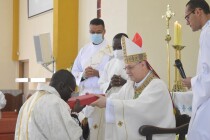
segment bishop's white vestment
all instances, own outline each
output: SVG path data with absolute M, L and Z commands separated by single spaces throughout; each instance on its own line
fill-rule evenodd
M 146 138 L 140 135 L 138 131 L 141 125 L 152 125 L 160 127 L 172 128 L 175 127 L 175 117 L 173 111 L 173 107 L 170 95 L 167 87 L 164 82 L 159 79 L 152 79 L 151 82 L 146 82 L 147 80 L 139 87 L 134 87 L 134 81 L 128 81 L 121 89 L 118 93 L 113 94 L 107 99 L 106 110 L 106 124 L 114 126 L 111 128 L 106 129 L 106 140 L 145 140 Z M 154 135 L 152 140 L 175 140 L 175 135 Z
M 123 59 L 116 58 L 114 57 L 107 63 L 104 69 L 104 71 L 102 75 L 99 80 L 100 87 L 103 92 L 104 94 L 105 92 L 106 97 L 108 97 L 113 93 L 117 93 L 122 87 L 123 86 L 117 87 L 112 87 L 108 90 L 107 90 L 110 84 L 111 79 L 113 75 L 120 75 L 123 79 L 127 80 L 128 78 L 128 74 L 127 76 L 126 72 L 124 68 L 125 68 L 125 64 Z M 101 125 L 104 127 L 101 127 L 101 129 L 105 129 L 105 126 L 108 129 L 113 129 L 112 125 L 105 124 L 105 110 L 104 108 L 102 113 L 101 111 L 101 117 L 102 117 L 101 121 Z M 105 140 L 105 136 L 103 135 L 100 140 Z M 105 132 L 105 130 L 101 130 L 104 132 Z

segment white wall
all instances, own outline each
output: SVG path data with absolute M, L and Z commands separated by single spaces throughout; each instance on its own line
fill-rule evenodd
M 105 20 L 107 34 L 106 35 L 108 42 L 109 40 L 110 45 L 112 44 L 112 40 L 115 35 L 119 33 L 127 33 L 127 0 L 102 0 L 102 4 L 101 11 L 102 9 L 101 18 Z
M 193 33 L 189 27 L 185 25 L 184 14 L 185 5 L 188 0 L 169 1 L 161 0 L 157 1 L 151 0 L 144 1 L 140 0 L 102 0 L 102 19 L 104 19 L 106 28 L 106 38 L 111 45 L 113 36 L 120 32 L 125 32 L 132 38 L 135 32 L 139 32 L 143 38 L 143 46 L 146 50 L 151 64 L 162 78 L 167 82 L 167 63 L 165 35 L 166 35 L 166 27 L 165 20 L 160 17 L 165 14 L 167 4 L 171 4 L 171 9 L 176 15 L 170 21 L 170 30 L 172 38 L 173 39 L 173 22 L 177 20 L 182 24 L 183 34 L 183 43 L 186 47 L 182 52 L 182 61 L 187 76 L 192 76 L 195 74 L 199 44 L 199 32 Z M 50 32 L 52 35 L 53 29 L 53 11 L 50 11 L 38 16 L 28 19 L 27 12 L 27 0 L 20 0 L 20 33 L 19 35 L 20 39 L 19 43 L 20 49 L 20 60 L 25 60 L 29 59 L 29 78 L 38 77 L 51 77 L 51 73 L 46 70 L 36 63 L 35 51 L 34 47 L 33 36 L 42 33 Z M 16 63 L 11 60 L 12 52 L 12 0 L 0 0 L 0 59 L 1 70 L 0 75 L 0 89 L 9 89 L 17 88 L 17 86 L 14 82 L 14 79 L 18 76 L 17 71 L 18 67 Z M 89 24 L 90 20 L 96 17 L 96 12 L 97 0 L 79 0 L 79 44 L 78 48 L 80 48 L 89 41 Z M 170 48 L 171 56 L 171 83 L 173 86 L 174 70 L 173 66 L 174 60 L 174 52 L 173 48 Z M 35 89 L 34 85 L 30 83 L 29 89 Z M 174 43 L 172 39 L 170 46 Z M 210 4 L 209 0 L 206 1 Z
M 89 39 L 89 24 L 90 20 L 96 17 L 97 17 L 96 10 L 97 4 L 97 0 L 79 0 L 79 19 L 78 17 L 79 23 L 78 21 L 79 25 L 78 40 L 78 48 L 80 48 L 89 41 L 90 37 Z
M 12 14 L 13 6 L 13 0 L 0 0 L 0 20 L 1 18 L 0 27 L 0 69 L 0 89 L 10 90 L 12 89 L 16 89 L 17 87 L 16 83 L 15 82 L 15 78 L 17 74 L 17 63 L 13 61 L 12 60 L 12 39 L 13 13 Z
M 106 26 L 106 34 L 105 36 L 111 46 L 113 36 L 120 32 L 124 32 L 128 34 L 131 39 L 136 32 L 140 33 L 143 39 L 143 46 L 147 53 L 149 61 L 154 68 L 162 79 L 168 84 L 167 53 L 165 37 L 166 35 L 166 20 L 162 19 L 162 15 L 165 15 L 168 3 L 171 7 L 171 11 L 175 13 L 175 15 L 170 21 L 170 32 L 172 39 L 170 42 L 170 68 L 171 88 L 173 87 L 175 74 L 174 69 L 175 52 L 172 46 L 174 42 L 173 37 L 174 22 L 177 21 L 182 24 L 182 35 L 183 45 L 187 47 L 182 50 L 182 62 L 187 76 L 194 76 L 196 69 L 197 58 L 197 54 L 199 47 L 199 32 L 193 33 L 190 28 L 186 24 L 184 17 L 185 4 L 186 4 L 188 0 L 169 1 L 161 0 L 157 1 L 151 0 L 144 1 L 140 0 L 102 0 L 102 12 L 101 17 L 104 21 Z M 97 16 L 96 14 L 97 0 L 80 0 L 79 3 L 80 7 L 79 8 L 79 48 L 81 48 L 85 43 L 89 42 L 89 21 Z
M 50 11 L 34 17 L 30 18 L 28 18 L 27 7 L 27 0 L 20 0 L 20 14 L 19 12 L 20 17 L 19 22 L 20 20 L 19 33 L 19 42 L 20 52 L 19 59 L 22 60 L 29 60 L 29 78 L 50 78 L 52 74 L 45 69 L 39 64 L 37 64 L 36 59 L 35 50 L 34 45 L 33 36 L 36 35 L 43 33 L 51 33 L 51 39 L 53 35 L 53 11 Z M 34 89 L 36 88 L 36 84 L 30 83 L 29 84 L 29 89 Z
M 101 19 L 103 19 L 105 23 L 106 32 L 105 37 L 109 43 L 111 45 L 113 37 L 118 33 L 121 32 L 123 32 L 127 33 L 127 0 L 102 0 L 101 7 Z M 89 34 L 89 23 L 92 19 L 97 17 L 97 0 L 80 0 L 79 3 L 79 43 L 78 41 L 79 48 L 83 47 L 83 45 L 84 45 L 90 41 Z
M 167 83 L 168 83 L 167 77 L 168 73 L 167 66 L 167 56 L 165 36 L 166 36 L 166 20 L 162 19 L 162 15 L 165 15 L 167 5 L 170 4 L 171 10 L 175 15 L 170 21 L 170 32 L 172 39 L 170 42 L 170 51 L 171 61 L 170 65 L 171 69 L 171 87 L 173 87 L 175 74 L 174 70 L 174 66 L 173 66 L 175 58 L 174 54 L 175 52 L 172 46 L 174 42 L 173 37 L 174 21 L 178 21 L 182 26 L 183 45 L 187 47 L 182 50 L 182 61 L 185 72 L 187 76 L 193 76 L 196 70 L 197 56 L 198 51 L 199 47 L 199 32 L 193 33 L 190 28 L 191 27 L 186 26 L 186 22 L 184 18 L 184 13 L 185 7 L 187 0 L 170 1 L 160 0 L 159 1 L 149 0 L 144 1 L 138 0 L 134 0 L 130 1 L 128 0 L 128 35 L 133 36 L 137 32 L 141 33 L 143 40 L 143 48 L 147 51 L 148 59 L 150 63 L 162 79 Z

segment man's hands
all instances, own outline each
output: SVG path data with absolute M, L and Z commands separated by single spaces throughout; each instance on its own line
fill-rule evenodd
M 72 112 L 76 112 L 78 113 L 86 106 L 81 106 L 80 103 L 81 102 L 77 99 L 73 109 L 72 108 Z
M 96 101 L 90 104 L 91 106 L 95 107 L 96 106 L 101 108 L 105 108 L 106 106 L 106 97 L 98 94 L 93 94 L 98 97 L 99 97 Z
M 86 68 L 84 74 L 85 78 L 94 77 L 94 76 L 99 77 L 99 73 L 98 70 L 94 69 L 93 68 L 89 66 L 89 67 Z
M 184 79 L 182 79 L 182 82 L 183 86 L 187 87 L 189 90 L 191 87 L 191 78 L 193 77 L 188 77 Z
M 111 82 L 110 83 L 111 87 L 116 87 L 123 86 L 127 81 L 124 79 L 119 75 L 113 75 L 112 79 L 111 77 Z

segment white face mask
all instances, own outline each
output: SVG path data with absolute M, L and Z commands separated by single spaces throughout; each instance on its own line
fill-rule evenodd
M 123 59 L 123 51 L 121 50 L 114 50 L 114 57 L 121 60 Z

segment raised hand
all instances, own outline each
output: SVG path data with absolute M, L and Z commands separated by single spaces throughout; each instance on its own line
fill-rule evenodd
M 99 73 L 98 70 L 94 69 L 93 68 L 89 66 L 89 68 L 88 66 L 85 70 L 85 73 L 84 74 L 85 78 L 94 77 L 94 76 L 99 77 Z

